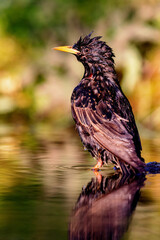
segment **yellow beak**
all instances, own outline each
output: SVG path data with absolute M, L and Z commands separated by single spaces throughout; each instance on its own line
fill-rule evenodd
M 56 47 L 52 49 L 66 52 L 74 54 L 80 53 L 78 50 L 74 49 L 70 46 L 58 46 L 60 47 Z

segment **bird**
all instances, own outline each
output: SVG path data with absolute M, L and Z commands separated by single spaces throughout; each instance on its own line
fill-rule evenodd
M 91 37 L 92 32 L 84 37 L 80 37 L 78 41 L 72 46 L 64 46 L 56 47 L 53 49 L 70 53 L 76 56 L 77 60 L 83 64 L 84 68 L 84 74 L 80 82 L 74 89 L 71 98 L 71 111 L 80 137 L 85 149 L 87 149 L 97 161 L 96 165 L 92 169 L 98 171 L 102 166 L 102 165 L 111 163 L 114 164 L 116 170 L 118 170 L 125 174 L 133 172 L 134 174 L 144 172 L 145 166 L 144 160 L 141 156 L 141 151 L 142 149 L 141 142 L 131 105 L 122 90 L 116 73 L 114 59 L 115 56 L 111 47 L 108 46 L 106 42 L 101 40 L 102 36 Z

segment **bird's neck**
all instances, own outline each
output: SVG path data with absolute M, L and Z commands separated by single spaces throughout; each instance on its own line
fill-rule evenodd
M 111 82 L 115 82 L 119 84 L 114 66 L 114 63 L 111 61 L 109 60 L 105 62 L 90 63 L 86 62 L 84 65 L 85 69 L 84 78 L 89 78 L 93 77 L 93 78 L 107 81 Z

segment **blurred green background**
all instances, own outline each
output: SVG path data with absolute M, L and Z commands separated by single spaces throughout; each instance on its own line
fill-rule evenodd
M 94 30 L 93 35 L 102 35 L 104 40 L 112 47 L 116 56 L 116 69 L 124 91 L 130 101 L 137 120 L 144 127 L 156 131 L 160 131 L 160 18 L 160 2 L 155 0 L 136 0 L 132 1 L 122 0 L 101 0 L 97 1 L 93 0 L 67 0 L 6 0 L 0 2 L 0 123 L 7 122 L 18 124 L 38 121 L 50 123 L 54 126 L 69 126 L 73 124 L 70 112 L 70 97 L 73 89 L 80 80 L 83 74 L 83 67 L 72 55 L 58 52 L 52 50 L 53 47 L 65 44 L 70 45 L 74 44 L 82 34 L 83 36 Z

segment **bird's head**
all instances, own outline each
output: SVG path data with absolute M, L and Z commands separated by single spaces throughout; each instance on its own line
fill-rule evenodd
M 114 55 L 111 48 L 103 41 L 100 41 L 101 36 L 96 36 L 98 37 L 91 38 L 91 34 L 93 33 L 90 33 L 90 34 L 84 37 L 85 38 L 80 37 L 80 38 L 77 43 L 76 43 L 72 46 L 64 46 L 53 48 L 56 50 L 58 50 L 71 53 L 75 55 L 77 57 L 78 61 L 82 62 L 85 66 L 85 64 L 104 63 L 108 60 L 109 61 L 111 61 L 111 63 L 114 63 L 113 56 L 114 58 Z

